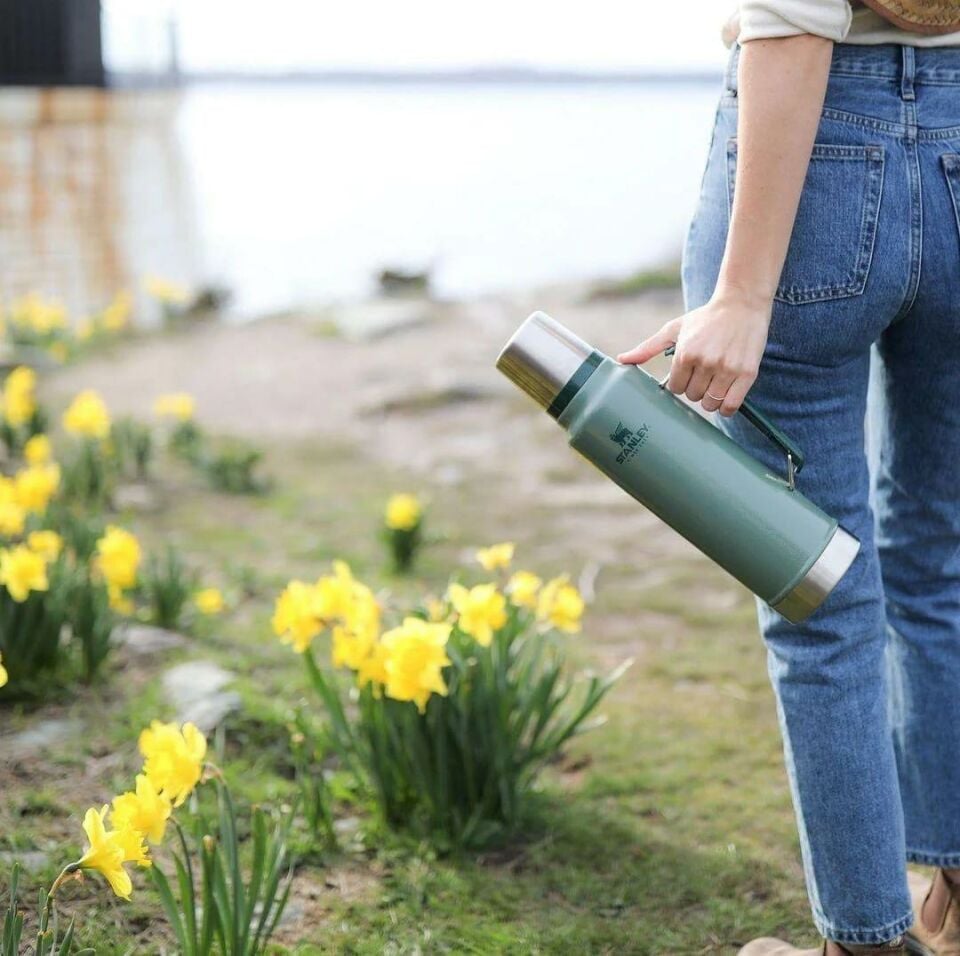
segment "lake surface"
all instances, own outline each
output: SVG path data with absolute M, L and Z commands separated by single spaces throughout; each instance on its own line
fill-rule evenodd
M 29 288 L 64 298 L 77 311 L 94 307 L 120 285 L 136 287 L 144 273 L 156 273 L 188 285 L 214 281 L 232 288 L 238 318 L 369 294 L 380 267 L 431 268 L 439 295 L 458 297 L 624 273 L 677 259 L 699 186 L 720 84 L 621 85 L 203 85 L 184 89 L 161 109 L 132 93 L 107 94 L 123 104 L 100 119 L 4 122 L 0 136 L 0 292 L 6 299 Z

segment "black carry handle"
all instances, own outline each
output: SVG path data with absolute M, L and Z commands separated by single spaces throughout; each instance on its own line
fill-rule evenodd
M 783 451 L 787 458 L 788 476 L 788 482 L 793 488 L 793 475 L 801 471 L 805 462 L 805 456 L 797 444 L 768 418 L 754 405 L 745 399 L 738 410 L 745 418 Z M 663 354 L 668 357 L 675 353 L 675 344 L 667 347 Z

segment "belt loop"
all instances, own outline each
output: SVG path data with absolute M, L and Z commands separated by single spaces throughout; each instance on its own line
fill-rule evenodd
M 902 99 L 910 101 L 915 100 L 915 95 L 914 84 L 916 67 L 915 60 L 915 51 L 913 46 L 901 45 L 902 57 L 902 66 L 900 90 Z
M 725 73 L 725 89 L 730 93 L 736 95 L 738 90 L 738 67 L 740 51 L 740 47 L 738 43 L 734 42 L 729 55 Z

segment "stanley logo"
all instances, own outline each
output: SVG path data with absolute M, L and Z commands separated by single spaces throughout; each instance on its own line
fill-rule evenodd
M 619 445 L 621 449 L 616 460 L 618 464 L 624 464 L 633 458 L 641 446 L 645 443 L 648 432 L 648 427 L 645 423 L 633 429 L 629 428 L 620 421 L 609 436 L 610 440 Z

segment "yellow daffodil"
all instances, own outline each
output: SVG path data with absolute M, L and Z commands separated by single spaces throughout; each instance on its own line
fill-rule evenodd
M 185 306 L 190 301 L 190 291 L 184 286 L 155 275 L 149 275 L 144 278 L 144 288 L 149 295 L 163 304 L 181 307 Z
M 124 862 L 131 862 L 143 867 L 148 867 L 152 864 L 143 834 L 136 830 L 128 828 L 114 830 L 117 840 L 123 852 Z
M 104 806 L 100 811 L 94 808 L 88 809 L 83 821 L 83 827 L 90 845 L 78 863 L 81 869 L 96 870 L 104 876 L 117 896 L 129 900 L 132 889 L 132 882 L 123 865 L 127 857 L 128 848 L 116 830 L 106 830 L 105 821 L 108 807 Z
M 372 684 L 378 697 L 381 688 L 387 681 L 388 677 L 386 666 L 389 650 L 379 641 L 374 643 L 366 657 L 361 661 L 356 671 L 356 677 L 357 685 L 362 688 L 368 684 Z
M 104 536 L 97 541 L 94 563 L 109 586 L 122 590 L 133 587 L 136 583 L 138 570 L 142 555 L 139 543 L 134 535 L 122 528 L 108 524 Z
M 15 301 L 11 305 L 11 321 L 16 325 L 30 329 L 41 334 L 47 333 L 55 329 L 62 328 L 66 325 L 66 310 L 62 303 L 52 299 L 48 300 L 33 291 Z
M 400 701 L 413 701 L 422 714 L 425 710 L 428 699 L 434 693 L 446 696 L 447 688 L 441 672 L 442 668 L 450 664 L 445 648 L 451 631 L 451 624 L 434 624 L 415 617 L 406 617 L 401 626 L 384 633 L 382 643 L 385 653 L 384 670 L 386 674 L 385 689 L 387 696 Z
M 301 581 L 291 581 L 277 599 L 272 622 L 274 632 L 285 643 L 290 643 L 298 653 L 304 652 L 325 627 L 336 624 L 338 628 L 334 642 L 334 661 L 359 660 L 363 655 L 359 648 L 369 648 L 378 637 L 380 624 L 380 607 L 373 592 L 364 584 L 354 578 L 348 565 L 341 561 L 333 561 L 333 575 L 322 576 L 313 586 Z
M 476 551 L 476 559 L 487 572 L 491 571 L 508 568 L 513 558 L 515 546 L 512 542 L 505 542 Z
M 103 326 L 106 330 L 114 333 L 119 332 L 127 327 L 132 310 L 133 302 L 131 294 L 128 290 L 120 290 L 111 302 L 104 310 L 101 317 Z
M 154 413 L 159 417 L 172 418 L 182 422 L 189 421 L 194 417 L 195 409 L 195 399 L 187 393 L 180 392 L 161 395 L 154 402 Z
M 7 590 L 15 602 L 20 603 L 24 602 L 32 591 L 46 591 L 49 587 L 46 564 L 41 556 L 22 544 L 0 551 L 0 582 Z
M 16 486 L 14 480 L 5 476 L 0 476 L 0 535 L 10 537 L 20 535 L 23 531 L 26 518 L 26 511 L 17 499 L 16 492 Z
M 512 603 L 517 606 L 535 609 L 537 605 L 538 592 L 542 584 L 542 579 L 530 571 L 518 571 L 510 577 L 506 589 Z
M 145 759 L 143 771 L 155 789 L 172 801 L 174 807 L 180 806 L 190 794 L 201 778 L 207 746 L 205 737 L 193 723 L 186 723 L 179 729 L 175 723 L 165 724 L 154 720 L 140 735 L 139 748 Z
M 536 612 L 538 621 L 568 633 L 577 633 L 580 629 L 580 623 L 584 608 L 584 601 L 578 590 L 570 583 L 565 575 L 550 580 L 541 590 L 538 599 Z
M 111 821 L 116 829 L 133 829 L 154 844 L 158 844 L 162 841 L 167 823 L 172 811 L 172 804 L 167 796 L 159 792 L 146 774 L 138 774 L 135 783 L 135 791 L 124 793 L 114 798 L 112 805 Z
M 433 623 L 449 622 L 451 615 L 451 609 L 449 603 L 434 597 L 429 597 L 426 602 L 425 607 L 427 614 L 427 619 Z
M 47 464 L 52 460 L 52 446 L 49 437 L 44 434 L 37 434 L 28 439 L 24 446 L 24 456 L 28 464 L 33 466 Z
M 291 644 L 297 653 L 304 653 L 325 625 L 320 599 L 315 587 L 302 581 L 295 580 L 290 582 L 276 600 L 272 623 L 274 633 L 285 643 Z
M 110 429 L 110 417 L 106 406 L 99 394 L 93 390 L 84 390 L 75 397 L 63 416 L 63 425 L 68 432 L 82 437 L 102 440 L 108 436 Z
M 341 625 L 335 625 L 332 631 L 332 662 L 335 667 L 346 667 L 357 672 L 372 652 L 376 638 L 369 633 L 356 633 Z
M 14 428 L 18 428 L 30 421 L 36 409 L 35 391 L 36 381 L 36 374 L 33 369 L 25 366 L 19 366 L 8 375 L 3 384 L 2 403 L 3 415 L 7 423 Z
M 505 596 L 497 588 L 495 584 L 482 584 L 469 589 L 457 583 L 449 585 L 448 596 L 458 616 L 457 623 L 460 630 L 471 636 L 482 646 L 489 646 L 492 640 L 494 631 L 503 626 L 507 620 Z
M 420 523 L 422 515 L 422 506 L 417 497 L 411 494 L 399 493 L 392 496 L 388 501 L 385 512 L 385 522 L 387 527 L 392 530 L 411 531 Z
M 48 563 L 55 561 L 63 550 L 63 539 L 57 532 L 50 530 L 37 530 L 30 533 L 27 538 L 27 545 L 31 550 L 39 555 Z
M 0 688 L 6 685 L 8 681 L 8 674 L 2 663 L 2 655 L 0 655 Z
M 334 575 L 320 578 L 317 584 L 325 610 L 325 616 L 329 619 L 337 619 L 351 632 L 372 641 L 379 635 L 380 623 L 380 606 L 374 594 L 368 586 L 354 578 L 348 565 L 342 561 L 333 561 Z
M 132 599 L 126 595 L 122 589 L 112 584 L 108 584 L 107 589 L 109 607 L 118 614 L 125 616 L 132 616 L 135 610 L 135 605 Z
M 219 589 L 213 587 L 209 587 L 198 590 L 194 595 L 193 600 L 195 606 L 200 613 L 206 615 L 215 615 L 221 613 L 225 607 L 225 602 L 222 593 Z
M 58 489 L 61 475 L 59 467 L 55 462 L 41 465 L 30 465 L 17 473 L 14 477 L 16 502 L 29 513 L 41 513 L 45 511 L 50 500 Z

